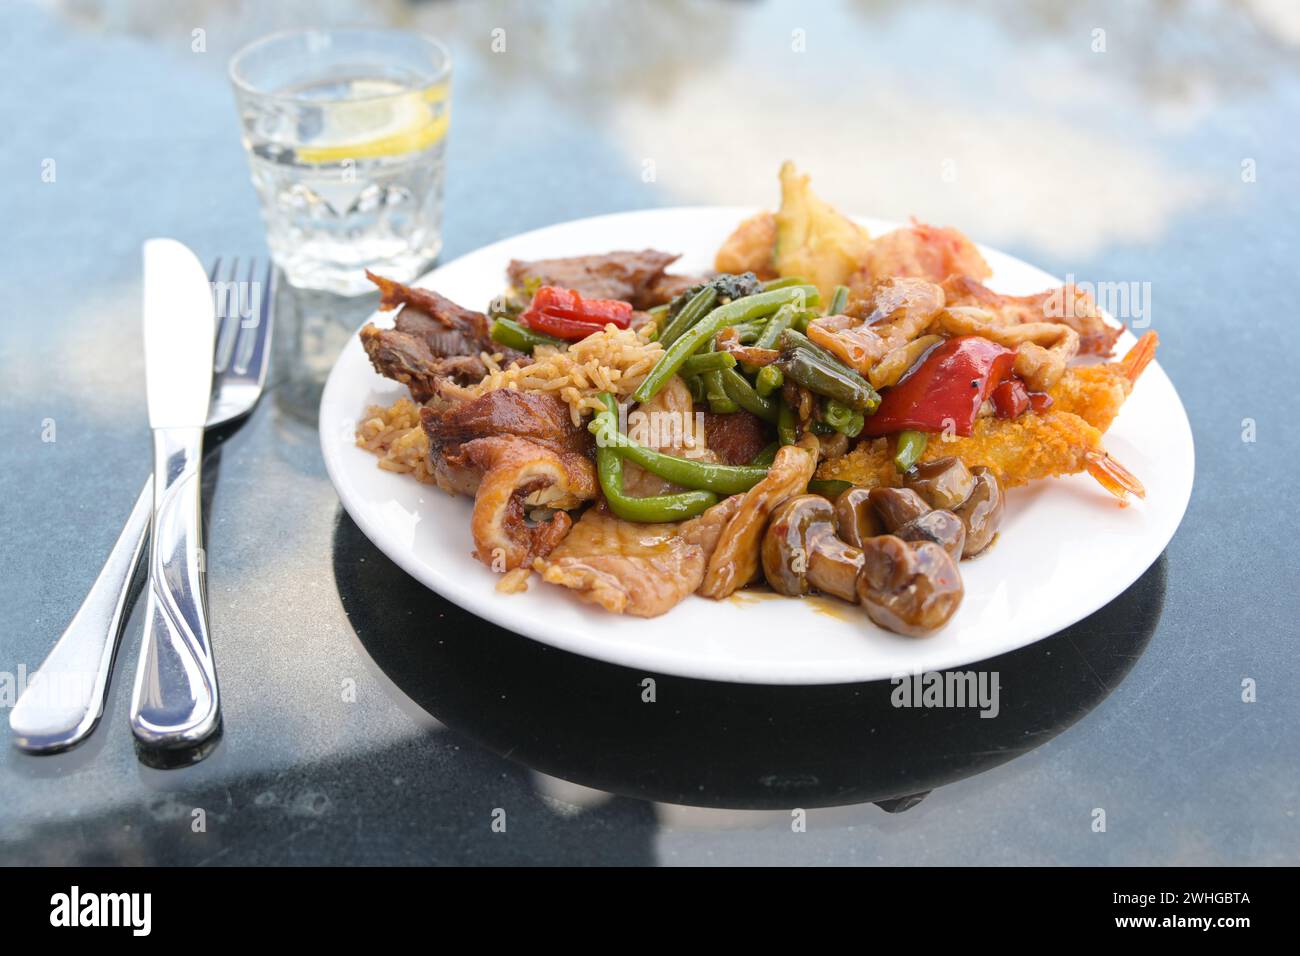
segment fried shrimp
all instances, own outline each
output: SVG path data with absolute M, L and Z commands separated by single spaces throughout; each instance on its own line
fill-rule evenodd
M 956 456 L 969 467 L 987 466 L 1007 488 L 1045 478 L 1087 472 L 1122 502 L 1130 493 L 1143 498 L 1146 492 L 1136 477 L 1107 454 L 1101 442 L 1102 433 L 1078 415 L 1054 409 L 1043 414 L 1027 413 L 1016 419 L 978 418 L 970 437 L 936 436 L 928 444 L 921 461 Z M 848 481 L 859 487 L 897 486 L 902 479 L 893 465 L 894 452 L 892 439 L 879 439 L 864 443 L 844 457 L 822 463 L 816 477 Z
M 1071 368 L 1049 392 L 1054 402 L 1052 409 L 1076 414 L 1103 433 L 1108 429 L 1142 373 L 1153 358 L 1158 344 L 1158 335 L 1153 331 L 1146 332 L 1121 360 L 1097 365 Z

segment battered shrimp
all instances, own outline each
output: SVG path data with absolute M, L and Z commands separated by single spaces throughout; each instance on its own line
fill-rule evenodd
M 1052 409 L 1042 414 L 1029 412 L 1013 420 L 988 416 L 977 419 L 971 437 L 932 436 L 921 459 L 927 461 L 956 455 L 969 467 L 986 466 L 996 474 L 1005 487 L 1014 487 L 1044 478 L 1086 472 L 1123 503 L 1129 493 L 1143 498 L 1146 492 L 1137 478 L 1107 454 L 1101 443 L 1102 432 L 1074 413 Z M 863 443 L 847 456 L 822 463 L 816 478 L 845 480 L 862 487 L 893 486 L 901 482 L 893 463 L 893 439 L 878 439 Z
M 1053 400 L 1053 410 L 1076 414 L 1103 433 L 1108 429 L 1141 374 L 1153 358 L 1158 344 L 1158 335 L 1153 331 L 1146 332 L 1121 360 L 1098 365 L 1071 368 L 1049 392 Z

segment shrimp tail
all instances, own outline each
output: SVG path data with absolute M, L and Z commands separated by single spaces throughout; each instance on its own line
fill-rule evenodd
M 1118 499 L 1122 505 L 1127 505 L 1127 495 L 1131 493 L 1139 498 L 1145 498 L 1146 492 L 1144 486 L 1130 471 L 1104 451 L 1090 451 L 1084 453 L 1085 469 L 1099 484 Z
M 1159 341 L 1157 333 L 1153 330 L 1145 333 L 1129 351 L 1120 362 L 1124 374 L 1130 385 L 1134 384 L 1154 357 Z

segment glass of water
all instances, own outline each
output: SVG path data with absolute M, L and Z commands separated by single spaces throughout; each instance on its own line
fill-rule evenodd
M 245 143 L 267 230 L 269 251 L 292 285 L 350 295 L 373 289 L 363 273 L 368 268 L 404 283 L 417 277 L 440 252 L 445 143 L 450 117 L 450 54 L 440 42 L 416 33 L 379 29 L 329 29 L 277 33 L 254 42 L 237 53 L 229 64 Z

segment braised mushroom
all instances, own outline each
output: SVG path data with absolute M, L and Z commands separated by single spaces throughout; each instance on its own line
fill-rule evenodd
M 939 545 L 947 552 L 954 562 L 959 561 L 962 557 L 966 536 L 965 526 L 958 517 L 948 510 L 937 509 L 911 520 L 894 532 L 897 537 L 910 542 L 930 541 Z
M 996 474 L 986 467 L 977 467 L 971 470 L 976 485 L 967 500 L 953 511 L 965 527 L 965 541 L 961 557 L 968 558 L 980 553 L 991 544 L 1000 526 L 1005 508 L 1005 495 Z
M 883 487 L 871 489 L 869 499 L 886 530 L 892 532 L 909 521 L 927 513 L 933 509 L 916 491 L 905 488 Z
M 933 508 L 952 510 L 964 503 L 974 489 L 975 481 L 971 472 L 959 457 L 947 457 L 914 465 L 904 476 L 904 485 L 920 494 Z
M 863 563 L 857 579 L 858 595 L 870 619 L 881 627 L 909 636 L 923 636 L 945 625 L 961 603 L 963 587 L 956 563 L 942 547 L 930 541 L 910 543 L 892 535 L 882 535 L 871 540 L 863 550 Z
M 801 596 L 813 589 L 856 603 L 858 573 L 862 563 L 862 551 L 847 544 L 836 536 L 834 508 L 824 497 L 809 494 L 791 498 L 775 511 L 763 539 L 761 555 L 765 577 L 772 589 L 789 596 Z
M 837 498 L 834 505 L 835 523 L 837 535 L 849 545 L 860 548 L 866 540 L 884 532 L 870 500 L 870 490 L 862 487 L 854 487 L 846 490 Z

